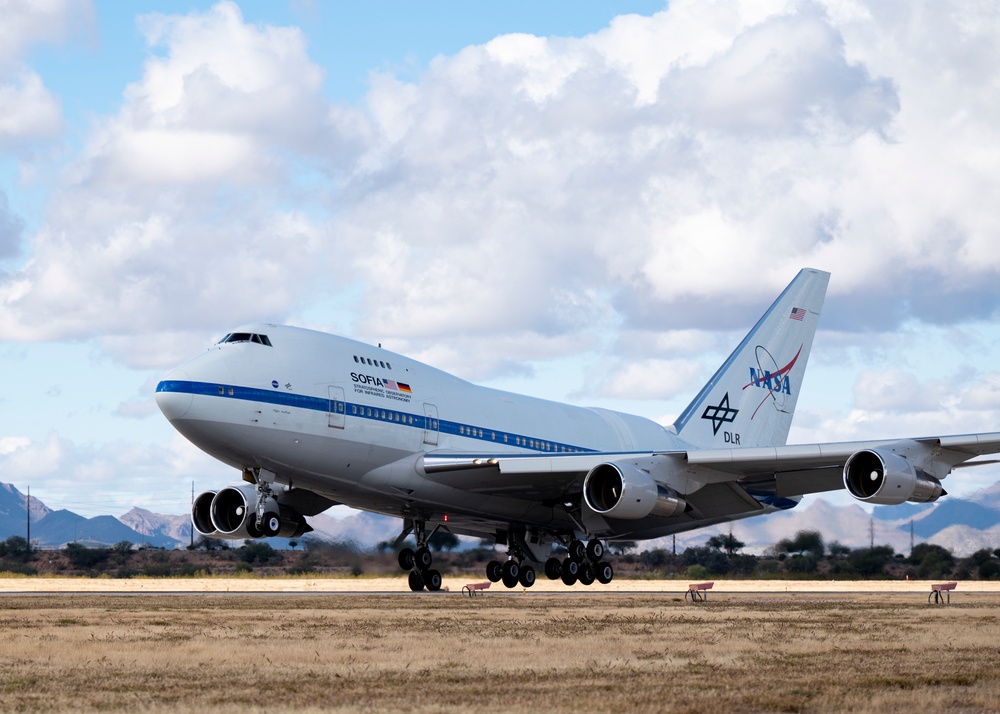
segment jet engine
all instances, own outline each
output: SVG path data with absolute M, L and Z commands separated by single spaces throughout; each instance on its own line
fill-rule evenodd
M 205 537 L 211 537 L 216 536 L 217 532 L 211 518 L 211 505 L 217 491 L 206 491 L 198 495 L 195 499 L 192 506 L 192 524 L 196 532 Z
M 894 452 L 877 449 L 867 449 L 856 452 L 845 463 L 843 474 L 844 486 L 854 498 L 864 502 L 883 505 L 897 505 L 906 501 L 921 502 L 933 502 L 946 493 L 938 480 L 922 472 L 918 472 L 910 462 Z
M 265 500 L 263 517 L 261 527 L 257 526 L 257 489 L 255 485 L 243 484 L 224 488 L 218 492 L 208 491 L 201 494 L 196 498 L 192 508 L 192 522 L 197 532 L 206 537 L 225 539 L 238 539 L 272 537 L 297 537 L 312 530 L 301 514 L 270 497 Z
M 635 520 L 649 516 L 670 517 L 680 515 L 685 511 L 687 503 L 679 494 L 654 480 L 650 474 L 631 464 L 608 462 L 594 467 L 586 476 L 583 486 L 583 495 L 587 506 L 600 515 L 612 518 Z

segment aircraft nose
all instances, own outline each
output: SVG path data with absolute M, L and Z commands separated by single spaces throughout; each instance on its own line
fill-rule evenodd
M 190 376 L 179 370 L 175 370 L 165 375 L 158 385 L 155 396 L 157 405 L 166 418 L 171 421 L 183 418 L 191 407 L 193 399 L 192 393 L 185 388 L 191 381 Z

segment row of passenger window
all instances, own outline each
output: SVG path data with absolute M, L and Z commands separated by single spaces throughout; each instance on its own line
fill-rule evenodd
M 376 419 L 409 425 L 413 425 L 415 422 L 414 416 L 399 412 L 355 405 L 351 404 L 352 415 Z
M 506 444 L 512 443 L 516 446 L 557 453 L 583 453 L 582 449 L 529 438 L 501 433 L 499 440 Z M 416 423 L 414 416 L 400 412 L 356 405 L 352 403 L 351 408 L 352 415 L 412 426 Z M 459 425 L 459 435 L 485 440 L 487 432 L 480 428 L 469 426 Z M 439 430 L 439 421 L 434 419 L 429 419 L 425 427 L 434 430 Z M 489 438 L 493 441 L 498 441 L 497 432 L 489 431 Z
M 573 447 L 520 436 L 512 436 L 502 432 L 499 439 L 505 444 L 511 443 L 511 438 L 516 446 L 557 453 L 582 453 L 583 450 Z M 459 435 L 482 439 L 486 437 L 483 429 L 475 427 L 459 425 Z M 493 441 L 498 441 L 497 432 L 489 431 L 489 438 Z
M 390 363 L 380 360 L 354 355 L 354 362 L 361 364 L 366 364 L 375 367 L 381 367 L 385 369 L 391 370 L 392 368 Z

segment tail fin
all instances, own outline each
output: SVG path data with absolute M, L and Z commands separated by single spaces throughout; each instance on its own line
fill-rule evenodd
M 674 423 L 675 430 L 686 442 L 705 448 L 743 447 L 781 445 L 786 441 L 829 280 L 829 273 L 803 268 Z

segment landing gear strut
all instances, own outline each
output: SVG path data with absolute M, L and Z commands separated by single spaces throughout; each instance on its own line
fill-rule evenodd
M 579 581 L 582 585 L 591 585 L 595 580 L 603 584 L 609 584 L 615 576 L 611 564 L 602 559 L 605 553 L 605 546 L 599 539 L 590 540 L 586 545 L 582 540 L 576 539 L 569 543 L 567 548 L 568 554 L 564 561 L 552 556 L 545 562 L 545 575 L 551 580 L 561 579 L 568 587 Z
M 417 546 L 416 551 L 408 547 L 398 552 L 398 562 L 401 569 L 409 572 L 408 579 L 408 585 L 412 591 L 417 592 L 427 589 L 432 592 L 440 590 L 442 583 L 442 577 L 439 571 L 432 569 L 433 557 L 427 545 L 430 535 L 426 534 L 425 522 L 421 520 L 406 520 L 404 529 L 396 541 L 396 546 L 412 532 L 416 540 Z

